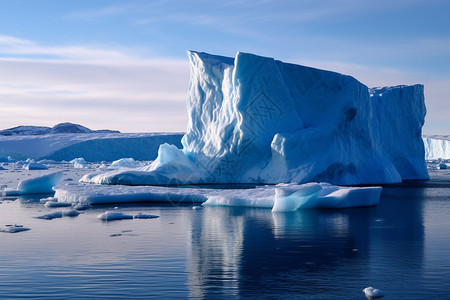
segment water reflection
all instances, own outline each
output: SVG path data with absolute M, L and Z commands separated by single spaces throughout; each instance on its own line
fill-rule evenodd
M 372 208 L 359 208 L 336 210 L 303 210 L 292 213 L 273 213 L 265 209 L 253 209 L 214 207 L 207 207 L 199 214 L 194 214 L 191 220 L 191 236 L 188 248 L 188 265 L 190 296 L 195 297 L 211 297 L 221 295 L 232 295 L 242 297 L 257 297 L 290 295 L 309 298 L 327 298 L 331 295 L 338 298 L 361 297 L 363 288 L 371 285 L 376 286 L 392 294 L 397 294 L 399 282 L 407 284 L 419 284 L 422 273 L 424 250 L 423 201 L 423 187 L 394 186 L 385 188 L 380 205 Z

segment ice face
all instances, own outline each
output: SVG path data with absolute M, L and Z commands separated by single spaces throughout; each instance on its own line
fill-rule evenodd
M 450 159 L 450 137 L 448 136 L 440 136 L 435 138 L 431 137 L 424 137 L 423 139 L 425 148 L 426 158 L 427 160 Z
M 370 89 L 373 111 L 377 124 L 373 127 L 378 129 L 375 134 L 379 134 L 376 142 L 381 145 L 386 157 L 392 162 L 403 180 L 422 179 L 429 179 L 425 161 L 425 151 L 421 135 L 421 129 L 423 125 L 426 112 L 423 89 L 423 85 L 414 85 L 412 86 L 404 86 L 377 88 Z
M 83 181 L 98 183 L 129 184 L 155 184 L 159 185 L 209 183 L 264 183 L 273 184 L 285 182 L 303 183 L 324 181 L 342 185 L 394 183 L 406 179 L 427 179 L 428 175 L 424 161 L 424 149 L 420 136 L 425 114 L 423 86 L 419 85 L 371 89 L 372 97 L 367 87 L 352 77 L 333 72 L 285 63 L 273 59 L 239 52 L 235 59 L 196 52 L 188 52 L 191 74 L 187 103 L 189 120 L 187 131 L 182 140 L 183 150 L 166 144 L 160 146 L 158 157 L 151 165 L 139 171 L 122 171 L 86 176 Z

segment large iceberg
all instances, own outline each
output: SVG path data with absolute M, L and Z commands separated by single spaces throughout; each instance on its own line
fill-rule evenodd
M 424 158 L 424 148 L 421 136 L 421 130 L 426 112 L 422 85 L 404 86 L 370 89 L 353 77 L 333 72 L 287 63 L 247 53 L 237 53 L 235 58 L 224 57 L 189 51 L 191 75 L 187 103 L 189 119 L 187 131 L 182 140 L 183 149 L 167 144 L 160 145 L 157 159 L 151 164 L 138 170 L 116 171 L 86 175 L 81 181 L 107 184 L 158 185 L 216 183 L 263 183 L 270 184 L 286 182 L 302 183 L 323 181 L 341 185 L 400 183 L 404 179 L 427 179 L 428 175 Z

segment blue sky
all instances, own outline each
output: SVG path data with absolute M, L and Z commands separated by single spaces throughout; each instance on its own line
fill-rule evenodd
M 249 52 L 282 60 L 335 71 L 352 75 L 368 86 L 378 86 L 420 83 L 424 84 L 428 111 L 424 134 L 450 134 L 450 103 L 447 90 L 450 85 L 450 1 L 389 0 L 367 1 L 356 0 L 322 1 L 302 0 L 292 1 L 126 1 L 81 0 L 72 1 L 0 0 L 0 129 L 21 125 L 44 125 L 51 126 L 64 121 L 79 123 L 94 129 L 109 128 L 129 132 L 170 131 L 184 131 L 187 125 L 187 116 L 185 102 L 189 78 L 189 68 L 185 50 L 196 50 L 233 57 L 237 51 Z

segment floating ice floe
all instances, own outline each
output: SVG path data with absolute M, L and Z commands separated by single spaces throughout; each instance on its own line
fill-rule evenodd
M 65 202 L 51 201 L 47 201 L 44 206 L 48 208 L 55 208 L 71 206 L 73 204 Z
M 134 215 L 134 219 L 148 219 L 159 218 L 159 216 L 155 215 L 146 214 L 142 213 L 138 213 L 140 214 Z
M 79 215 L 80 214 L 78 211 L 74 210 L 70 210 L 66 211 L 57 211 L 50 213 L 46 214 L 36 217 L 38 219 L 53 220 L 51 219 L 66 217 L 75 217 Z
M 79 215 L 81 213 L 76 210 L 68 210 L 70 211 L 65 211 L 63 212 L 63 216 L 70 217 L 75 217 Z
M 447 169 L 447 165 L 448 164 L 442 163 L 438 165 L 438 169 Z
M 137 161 L 136 161 L 132 158 L 123 158 L 112 162 L 111 165 L 106 169 L 130 168 L 137 168 L 141 166 L 141 163 Z
M 382 291 L 378 289 L 372 287 L 368 287 L 363 290 L 363 293 L 364 291 L 366 297 L 370 299 L 372 299 L 384 297 L 384 295 Z
M 340 208 L 372 206 L 378 204 L 382 187 L 347 187 L 335 186 L 325 183 L 309 183 L 304 185 L 288 184 L 270 185 L 244 189 L 231 189 L 191 187 L 180 188 L 174 187 L 146 186 L 129 186 L 117 185 L 113 186 L 103 185 L 62 185 L 55 187 L 55 196 L 59 202 L 99 204 L 104 204 L 134 202 L 170 202 L 175 204 L 182 203 L 202 203 L 206 206 L 235 206 L 250 207 L 273 208 L 275 212 L 293 211 L 302 208 Z
M 5 190 L 5 194 L 8 196 L 14 195 L 35 194 L 49 194 L 54 193 L 53 187 L 57 185 L 62 180 L 63 176 L 63 171 L 51 173 L 40 176 L 20 181 L 18 185 L 17 190 Z
M 26 231 L 30 230 L 30 228 L 23 227 L 23 225 L 13 224 L 15 225 L 10 224 L 12 225 L 5 225 L 4 227 L 0 227 L 0 232 L 11 233 L 15 233 L 19 232 Z
M 57 218 L 62 218 L 63 216 L 63 212 L 61 211 L 56 211 L 51 213 L 42 215 L 35 218 L 40 219 L 51 220 Z
M 120 220 L 127 219 L 133 219 L 133 217 L 132 215 L 128 215 L 121 212 L 113 211 L 107 211 L 103 213 L 98 215 L 97 218 L 104 221 Z

